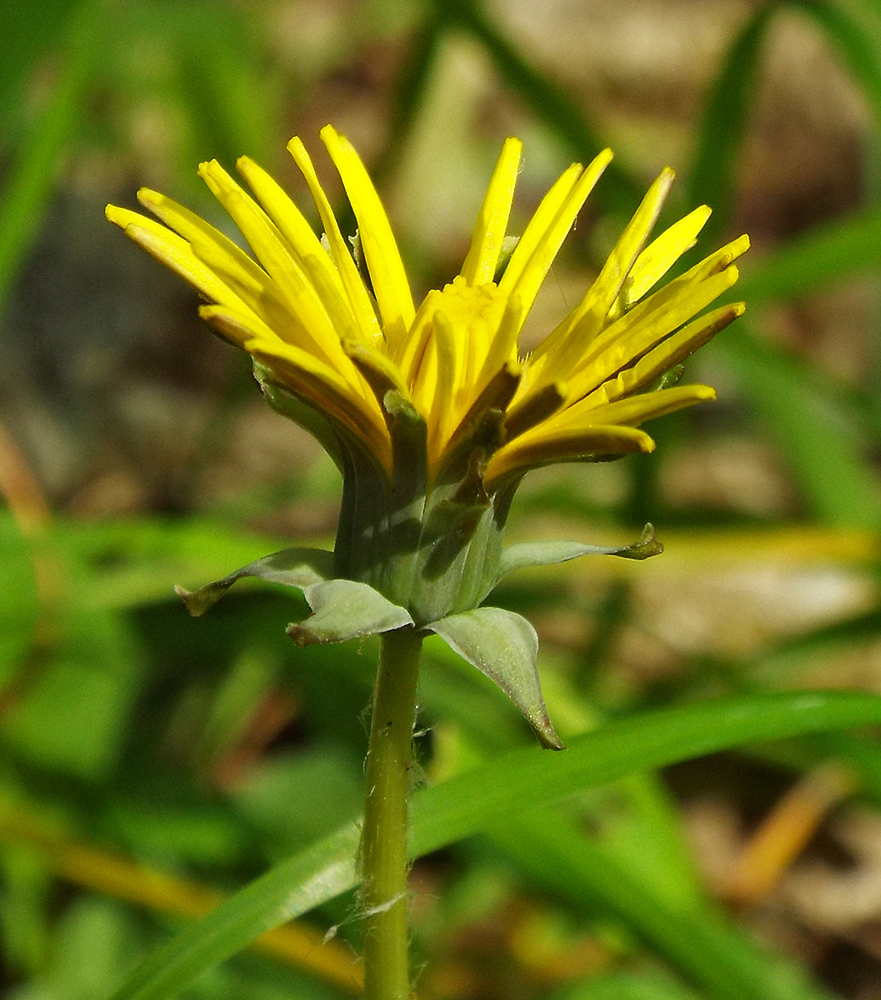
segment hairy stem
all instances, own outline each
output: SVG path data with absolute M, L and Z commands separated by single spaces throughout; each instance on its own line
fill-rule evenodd
M 410 627 L 383 634 L 375 691 L 366 772 L 366 794 L 361 846 L 362 887 L 361 898 L 365 921 L 364 930 L 365 1000 L 408 1000 L 410 993 L 408 954 L 407 842 L 407 796 L 409 791 L 417 675 L 422 635 Z

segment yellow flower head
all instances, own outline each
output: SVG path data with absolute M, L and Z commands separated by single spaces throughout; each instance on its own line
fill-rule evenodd
M 506 263 L 501 264 L 522 146 L 515 138 L 504 142 L 460 275 L 416 305 L 387 215 L 361 161 L 349 142 L 329 126 L 320 132 L 358 221 L 356 249 L 341 231 L 303 143 L 295 137 L 288 147 L 312 194 L 324 232 L 320 238 L 278 184 L 248 157 L 236 164 L 252 193 L 248 194 L 214 161 L 200 165 L 199 174 L 236 223 L 253 251 L 253 258 L 213 227 L 165 196 L 142 188 L 138 199 L 159 221 L 110 205 L 106 215 L 144 248 L 195 286 L 208 302 L 199 313 L 224 338 L 251 354 L 258 380 L 272 405 L 307 428 L 322 442 L 344 474 L 343 507 L 335 552 L 336 575 L 366 583 L 409 611 L 418 625 L 479 604 L 497 578 L 504 524 L 515 488 L 527 470 L 553 462 L 595 460 L 654 448 L 653 440 L 638 427 L 648 419 L 715 397 L 706 385 L 663 386 L 663 376 L 742 312 L 740 302 L 703 312 L 738 279 L 734 261 L 748 246 L 747 237 L 737 239 L 657 290 L 656 284 L 695 241 L 710 212 L 701 206 L 648 242 L 674 175 L 666 169 L 653 184 L 583 299 L 529 356 L 519 352 L 519 333 L 559 249 L 612 155 L 604 151 L 589 165 L 572 164 L 546 194 Z
M 659 290 L 651 290 L 695 239 L 710 213 L 700 207 L 646 245 L 674 175 L 666 169 L 654 183 L 583 300 L 528 357 L 518 354 L 518 337 L 545 276 L 585 200 L 612 156 L 605 150 L 586 168 L 574 163 L 547 193 L 501 273 L 497 276 L 521 152 L 517 139 L 506 140 L 479 214 L 471 245 L 459 275 L 442 290 L 432 290 L 416 309 L 391 226 L 363 164 L 349 142 L 328 125 L 320 134 L 340 175 L 357 220 L 364 275 L 338 225 L 303 144 L 296 137 L 288 146 L 315 199 L 325 235 L 321 240 L 279 185 L 247 157 L 237 163 L 253 194 L 252 198 L 214 161 L 200 165 L 199 174 L 232 217 L 254 251 L 256 261 L 211 226 L 165 196 L 143 188 L 138 198 L 162 223 L 111 205 L 106 212 L 129 236 L 195 286 L 209 302 L 199 312 L 226 339 L 247 351 L 260 366 L 261 380 L 303 402 L 344 444 L 361 450 L 392 476 L 394 459 L 385 395 L 392 389 L 426 421 L 429 475 L 437 476 L 450 449 L 484 409 L 505 413 L 496 448 L 486 455 L 483 481 L 488 492 L 537 465 L 652 450 L 654 442 L 638 427 L 646 420 L 715 396 L 711 387 L 694 385 L 653 390 L 662 376 L 743 311 L 742 304 L 727 305 L 693 319 L 737 280 L 734 260 L 749 246 L 746 236 L 732 242 Z

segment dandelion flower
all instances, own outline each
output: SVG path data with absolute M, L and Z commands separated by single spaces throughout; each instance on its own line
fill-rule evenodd
M 749 247 L 744 235 L 665 284 L 658 283 L 694 242 L 710 214 L 700 206 L 653 239 L 649 239 L 674 177 L 665 169 L 650 188 L 584 298 L 529 355 L 521 352 L 518 339 L 537 294 L 580 209 L 612 157 L 604 150 L 586 167 L 573 163 L 549 190 L 503 265 L 508 222 L 521 155 L 520 141 L 507 139 L 490 181 L 461 272 L 416 305 L 388 217 L 358 153 L 330 125 L 320 132 L 357 220 L 357 240 L 342 232 L 303 143 L 295 137 L 288 146 L 314 200 L 324 233 L 319 237 L 281 186 L 246 156 L 236 164 L 250 195 L 215 161 L 201 164 L 199 174 L 239 228 L 253 257 L 200 218 L 163 195 L 143 188 L 137 197 L 156 219 L 110 205 L 106 213 L 128 236 L 194 286 L 206 300 L 199 313 L 219 335 L 251 355 L 257 380 L 271 405 L 309 430 L 331 455 L 343 475 L 343 504 L 334 555 L 312 559 L 304 576 L 293 581 L 295 557 L 277 554 L 190 596 L 192 609 L 199 612 L 240 575 L 259 575 L 305 587 L 317 619 L 329 612 L 331 584 L 355 583 L 369 587 L 404 614 L 384 627 L 434 628 L 460 651 L 468 645 L 442 622 L 461 618 L 478 608 L 505 569 L 541 560 L 537 549 L 504 555 L 501 537 L 514 492 L 527 471 L 550 463 L 600 460 L 655 448 L 643 422 L 715 397 L 708 385 L 665 385 L 663 377 L 742 312 L 742 302 L 707 309 L 737 281 L 736 259 Z M 616 553 L 637 556 L 657 550 L 649 540 Z M 552 561 L 595 549 L 582 546 L 546 558 Z

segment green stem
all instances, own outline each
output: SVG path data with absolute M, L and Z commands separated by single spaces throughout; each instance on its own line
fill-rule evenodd
M 366 798 L 361 844 L 362 887 L 361 900 L 364 916 L 365 1000 L 408 1000 L 410 993 L 408 956 L 407 839 L 407 798 L 411 777 L 413 727 L 415 719 L 416 684 L 422 635 L 410 627 L 383 634 L 375 691 L 366 772 Z

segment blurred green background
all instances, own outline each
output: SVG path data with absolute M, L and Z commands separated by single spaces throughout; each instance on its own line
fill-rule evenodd
M 262 404 L 246 359 L 210 336 L 196 318 L 196 296 L 104 222 L 106 201 L 131 206 L 140 184 L 162 190 L 225 229 L 230 223 L 194 174 L 199 160 L 251 155 L 308 205 L 284 143 L 300 134 L 339 205 L 316 132 L 329 121 L 353 140 L 376 180 L 395 224 L 417 296 L 457 273 L 501 140 L 514 133 L 526 143 L 513 232 L 562 169 L 610 144 L 617 153 L 550 276 L 529 326 L 538 338 L 577 302 L 650 180 L 668 163 L 679 174 L 667 221 L 705 201 L 716 210 L 695 255 L 745 231 L 753 238 L 738 291 L 750 311 L 689 364 L 689 377 L 716 385 L 720 401 L 652 424 L 658 452 L 604 465 L 560 467 L 532 476 L 520 491 L 509 534 L 628 543 L 650 519 L 668 551 L 648 564 L 590 560 L 515 578 L 497 598 L 537 624 L 547 702 L 565 738 L 633 713 L 730 694 L 809 688 L 881 689 L 881 604 L 878 587 L 881 431 L 881 15 L 874 0 L 780 3 L 745 0 L 258 0 L 251 2 L 10 0 L 0 6 L 0 634 L 0 991 L 19 1000 L 108 998 L 140 959 L 220 898 L 359 812 L 374 646 L 294 650 L 283 627 L 306 610 L 290 593 L 244 586 L 202 621 L 189 620 L 170 586 L 195 586 L 288 543 L 330 544 L 340 482 L 314 442 Z M 541 829 L 466 841 L 420 860 L 414 868 L 413 936 L 420 998 L 643 1000 L 881 997 L 881 747 L 872 735 L 836 734 L 749 746 L 585 793 L 570 810 L 584 836 L 577 858 L 552 853 Z M 341 897 L 265 947 L 205 973 L 180 994 L 189 998 L 331 998 L 352 995 L 359 929 L 351 897 Z M 475 673 L 429 643 L 422 679 L 422 766 L 433 781 L 532 740 L 513 708 Z

